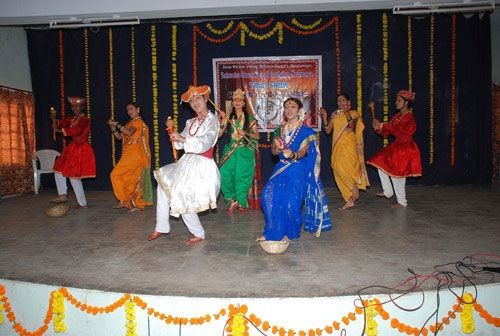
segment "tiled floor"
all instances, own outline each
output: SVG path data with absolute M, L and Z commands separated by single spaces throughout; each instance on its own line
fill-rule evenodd
M 150 243 L 146 238 L 154 228 L 155 208 L 129 214 L 126 210 L 113 210 L 114 198 L 111 191 L 89 191 L 86 196 L 91 206 L 88 210 L 72 210 L 60 218 L 49 218 L 42 211 L 50 206 L 48 200 L 54 196 L 54 190 L 37 195 L 24 195 L 0 201 L 0 278 L 67 286 L 123 292 L 208 297 L 336 296 L 355 293 L 363 287 L 374 285 L 393 286 L 405 280 L 409 276 L 408 267 L 421 274 L 431 273 L 435 265 L 458 261 L 464 257 L 476 253 L 500 254 L 500 192 L 496 189 L 465 186 L 445 187 L 426 187 L 408 186 L 409 207 L 405 209 L 390 208 L 391 201 L 375 197 L 375 187 L 362 195 L 357 207 L 343 212 L 338 210 L 342 203 L 336 189 L 327 189 L 335 230 L 322 234 L 319 239 L 305 232 L 301 239 L 293 242 L 285 253 L 280 255 L 267 255 L 254 240 L 261 235 L 263 216 L 259 210 L 227 217 L 225 203 L 219 200 L 219 210 L 201 215 L 208 239 L 197 246 L 188 246 L 183 243 L 190 236 L 181 220 L 172 219 L 172 233 Z M 476 283 L 499 282 L 500 274 L 493 279 L 477 278 Z M 371 292 L 388 292 L 382 288 L 373 288 Z M 437 284 L 430 282 L 425 285 L 432 289 Z

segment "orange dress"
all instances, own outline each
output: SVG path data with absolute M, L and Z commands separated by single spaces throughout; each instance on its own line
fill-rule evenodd
M 142 209 L 149 205 L 152 205 L 152 191 L 150 171 L 149 131 L 147 126 L 140 117 L 128 122 L 125 126 L 127 128 L 135 127 L 136 131 L 132 136 L 127 136 L 123 133 L 122 144 L 122 154 L 119 161 L 110 174 L 113 190 L 116 197 L 123 205 L 129 209 L 135 208 Z

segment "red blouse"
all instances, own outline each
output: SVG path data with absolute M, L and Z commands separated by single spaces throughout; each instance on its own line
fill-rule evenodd
M 385 137 L 391 135 L 395 136 L 395 141 L 389 144 L 368 160 L 367 163 L 372 165 L 388 174 L 390 176 L 398 178 L 416 176 L 422 176 L 420 152 L 417 145 L 413 140 L 413 135 L 416 131 L 416 123 L 412 113 L 410 112 L 402 116 L 396 114 L 389 123 L 383 123 L 380 134 Z

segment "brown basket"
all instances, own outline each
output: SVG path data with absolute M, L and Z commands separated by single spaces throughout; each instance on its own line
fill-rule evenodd
M 51 217 L 60 217 L 64 215 L 69 209 L 70 207 L 66 204 L 58 204 L 58 205 L 51 207 L 45 210 L 45 214 Z
M 289 241 L 288 240 L 276 241 L 270 241 L 265 240 L 267 241 L 259 241 L 260 245 L 267 253 L 274 254 L 282 253 L 287 249 L 289 245 Z

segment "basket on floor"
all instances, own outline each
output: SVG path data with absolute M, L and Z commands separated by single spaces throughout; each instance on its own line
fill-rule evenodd
M 282 253 L 287 249 L 289 245 L 289 241 L 288 240 L 276 241 L 266 240 L 264 241 L 259 241 L 260 245 L 267 253 L 274 254 Z
M 69 209 L 70 207 L 66 204 L 59 204 L 44 210 L 45 214 L 51 217 L 60 217 L 64 215 Z

